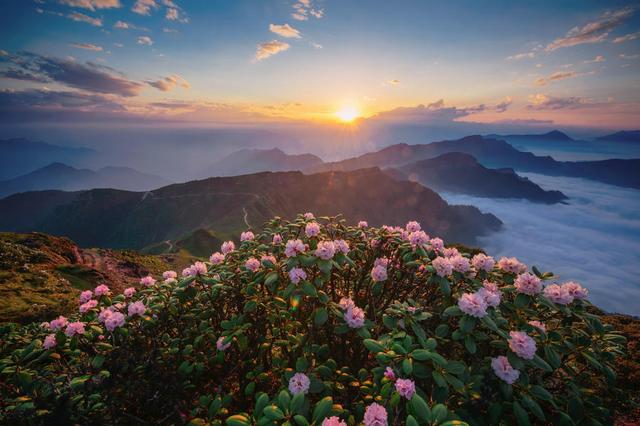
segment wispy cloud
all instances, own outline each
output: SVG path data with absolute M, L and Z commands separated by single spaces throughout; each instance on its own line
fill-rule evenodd
M 587 99 L 580 97 L 556 97 L 540 93 L 532 95 L 528 97 L 529 103 L 526 108 L 530 110 L 549 110 L 572 109 L 583 107 L 587 105 L 593 104 L 593 102 Z
M 186 89 L 190 89 L 190 85 L 185 79 L 178 75 L 174 74 L 155 81 L 147 81 L 147 84 L 163 92 L 167 92 L 173 89 L 174 87 L 179 86 Z
M 630 60 L 636 59 L 640 57 L 640 55 L 638 54 L 623 54 L 625 53 L 619 55 L 619 56 L 621 59 Z
M 73 12 L 69 14 L 66 17 L 74 21 L 79 22 L 84 22 L 94 26 L 102 27 L 102 20 L 98 18 L 93 18 L 89 16 L 82 13 L 77 12 Z
M 543 86 L 549 83 L 557 81 L 575 77 L 579 75 L 576 71 L 557 71 L 546 77 L 541 77 L 535 80 L 534 84 L 538 86 Z
M 292 5 L 294 10 L 291 15 L 293 19 L 301 21 L 305 21 L 309 19 L 309 16 L 312 16 L 318 19 L 322 18 L 324 15 L 324 9 L 318 9 L 314 8 L 311 0 L 299 0 Z
M 174 34 L 179 32 L 179 31 L 175 29 L 168 28 L 164 27 L 166 28 L 163 28 L 163 32 L 166 33 L 174 33 Z
M 275 24 L 270 24 L 269 29 L 272 32 L 286 38 L 301 38 L 301 34 L 300 31 L 292 27 L 288 24 L 279 25 Z
M 132 8 L 132 12 L 142 15 L 150 15 L 151 10 L 159 7 L 155 0 L 136 0 Z
M 631 7 L 627 7 L 619 10 L 607 12 L 597 20 L 586 24 L 580 27 L 577 26 L 568 31 L 564 37 L 558 38 L 547 45 L 545 50 L 552 51 L 561 48 L 574 46 L 586 43 L 597 43 L 605 40 L 611 31 L 633 15 L 635 9 Z
M 532 52 L 526 52 L 520 53 L 507 57 L 506 59 L 511 61 L 515 60 L 528 59 L 534 58 L 536 56 L 535 52 L 531 51 Z
M 634 33 L 626 34 L 626 35 L 618 37 L 617 37 L 611 41 L 616 44 L 620 43 L 624 43 L 623 42 L 635 40 L 640 38 L 640 32 L 636 32 Z
M 118 8 L 122 6 L 119 0 L 59 0 L 60 3 L 68 6 L 81 8 L 86 9 L 93 11 L 97 9 L 101 9 Z
M 72 46 L 76 48 L 87 50 L 96 51 L 103 51 L 103 47 L 90 43 L 76 43 L 72 45 Z
M 593 63 L 598 63 L 605 62 L 605 58 L 601 55 L 597 55 L 597 56 L 590 60 L 586 60 L 582 62 L 586 64 Z
M 153 40 L 148 36 L 139 36 L 137 40 L 137 44 L 143 45 L 147 45 L 149 46 L 153 45 Z
M 144 31 L 149 31 L 149 29 L 144 27 L 140 27 L 133 24 L 129 22 L 119 20 L 117 20 L 113 27 L 117 29 L 121 29 L 123 30 L 130 29 Z
M 276 40 L 271 41 L 258 44 L 254 59 L 257 61 L 260 61 L 265 59 L 280 52 L 285 51 L 291 46 L 288 43 Z

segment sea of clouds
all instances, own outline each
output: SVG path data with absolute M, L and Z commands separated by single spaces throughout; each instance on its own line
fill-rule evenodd
M 501 200 L 446 193 L 441 194 L 449 203 L 475 205 L 485 212 L 493 213 L 505 223 L 501 231 L 480 239 L 480 245 L 492 256 L 515 256 L 529 265 L 535 265 L 544 271 L 551 271 L 558 275 L 561 282 L 569 280 L 577 281 L 589 288 L 591 301 L 606 311 L 640 316 L 640 190 L 618 187 L 578 178 L 554 177 L 535 174 L 522 174 L 546 189 L 558 189 L 570 198 L 566 204 L 546 205 L 511 199 Z

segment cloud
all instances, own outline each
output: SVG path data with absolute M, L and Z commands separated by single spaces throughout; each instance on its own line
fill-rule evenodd
M 605 62 L 605 58 L 601 55 L 597 55 L 597 56 L 590 60 L 586 60 L 582 62 L 586 64 L 591 63 L 598 63 Z
M 44 83 L 50 82 L 50 80 L 44 76 L 39 76 L 23 70 L 14 68 L 8 68 L 10 69 L 0 70 L 0 78 L 17 80 Z
M 630 54 L 632 55 L 626 54 L 621 54 L 618 56 L 622 59 L 630 60 L 637 59 L 640 55 L 638 54 Z
M 9 60 L 15 68 L 41 79 L 46 79 L 75 88 L 92 92 L 110 94 L 126 97 L 136 96 L 144 86 L 140 83 L 128 79 L 111 68 L 88 62 L 83 64 L 74 60 L 43 56 L 32 53 L 24 52 L 14 56 L 10 56 Z
M 536 265 L 543 271 L 551 271 L 560 276 L 560 281 L 577 280 L 590 290 L 590 301 L 605 310 L 640 315 L 640 289 L 637 278 L 638 254 L 640 250 L 640 231 L 639 222 L 640 200 L 635 189 L 622 188 L 577 178 L 555 177 L 527 173 L 523 175 L 548 190 L 560 190 L 570 198 L 566 204 L 558 204 L 551 208 L 544 205 L 521 200 L 500 200 L 442 193 L 449 203 L 475 205 L 485 212 L 493 213 L 505 223 L 499 232 L 480 238 L 479 244 L 493 257 L 513 256 L 530 265 Z M 607 247 L 595 255 L 593 247 Z
M 387 83 L 392 85 L 396 85 L 400 84 L 400 81 L 396 79 L 391 79 L 393 80 L 389 80 Z
M 278 25 L 274 24 L 270 24 L 269 29 L 272 32 L 286 38 L 301 38 L 300 31 L 292 27 L 288 24 Z
M 593 105 L 593 102 L 587 99 L 580 97 L 556 97 L 539 93 L 534 95 L 530 95 L 528 99 L 529 103 L 526 108 L 530 110 L 549 110 L 572 109 L 580 108 L 589 105 Z
M 149 45 L 149 46 L 153 45 L 153 41 L 150 37 L 146 36 L 139 36 L 137 40 L 137 44 L 144 45 Z
M 309 16 L 312 16 L 318 19 L 322 18 L 324 15 L 324 9 L 315 9 L 312 4 L 311 0 L 299 0 L 291 6 L 294 10 L 291 15 L 293 19 L 300 21 L 305 21 L 309 19 Z
M 559 71 L 553 73 L 547 77 L 542 77 L 535 80 L 534 84 L 538 86 L 543 86 L 551 82 L 557 81 L 570 78 L 575 77 L 579 75 L 576 71 Z
M 9 89 L 0 90 L 0 110 L 9 113 L 18 114 L 21 112 L 27 112 L 32 113 L 37 112 L 61 110 L 84 111 L 96 111 L 109 112 L 124 111 L 125 109 L 121 104 L 107 96 L 103 95 L 86 93 L 74 91 L 54 91 L 42 89 L 30 89 L 17 91 Z
M 120 0 L 59 0 L 60 3 L 68 6 L 81 8 L 86 9 L 93 11 L 97 9 L 102 9 L 117 8 L 121 7 Z
M 190 89 L 190 84 L 183 78 L 178 75 L 174 74 L 161 79 L 156 81 L 147 81 L 147 84 L 160 90 L 166 92 L 171 90 L 178 85 L 186 89 Z
M 255 55 L 255 60 L 260 61 L 265 59 L 280 52 L 285 51 L 291 46 L 288 43 L 276 40 L 271 41 L 258 44 L 257 49 Z
M 310 42 L 310 45 L 316 49 L 321 49 L 324 47 L 320 44 L 315 42 Z
M 124 21 L 118 20 L 114 25 L 113 27 L 117 29 L 124 29 L 122 30 L 130 29 L 144 31 L 149 31 L 149 29 L 144 27 L 139 27 L 131 23 Z
M 501 102 L 496 105 L 495 106 L 495 111 L 500 113 L 504 112 L 510 107 L 513 102 L 512 98 L 511 97 L 507 97 Z
M 136 0 L 132 8 L 132 12 L 142 15 L 149 15 L 152 8 L 157 8 L 158 4 L 153 0 Z
M 531 51 L 532 52 L 526 52 L 520 53 L 507 57 L 506 59 L 511 61 L 529 58 L 533 58 L 536 56 L 535 52 Z
M 178 33 L 178 30 L 174 29 L 166 28 L 167 27 L 163 28 L 163 32 L 166 33 Z
M 102 20 L 98 18 L 93 18 L 87 15 L 77 12 L 73 12 L 69 14 L 66 17 L 74 21 L 79 22 L 84 22 L 94 26 L 102 27 Z
M 103 51 L 103 47 L 94 44 L 88 43 L 76 43 L 72 45 L 72 46 L 76 48 L 94 51 Z
M 426 105 L 422 104 L 412 107 L 400 107 L 387 111 L 381 112 L 371 117 L 371 120 L 381 122 L 393 123 L 397 124 L 418 123 L 422 125 L 437 124 L 450 124 L 458 119 L 482 112 L 491 111 L 500 113 L 506 111 L 512 103 L 512 99 L 509 97 L 495 105 L 490 105 L 482 104 L 474 106 L 464 107 L 446 107 L 443 98 Z
M 114 46 L 118 48 L 122 48 L 125 46 L 121 43 L 114 43 Z
M 619 43 L 623 43 L 623 42 L 635 40 L 640 38 L 640 32 L 635 32 L 637 33 L 632 33 L 622 36 L 615 38 L 612 42 L 617 44 Z
M 563 37 L 557 39 L 548 44 L 545 50 L 552 51 L 561 48 L 574 46 L 586 43 L 595 43 L 604 41 L 612 30 L 621 24 L 627 19 L 633 15 L 636 9 L 629 7 L 614 11 L 607 12 L 597 20 L 586 24 L 581 27 L 574 27 Z

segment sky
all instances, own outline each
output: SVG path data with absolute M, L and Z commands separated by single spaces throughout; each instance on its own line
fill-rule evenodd
M 218 125 L 283 122 L 337 125 L 357 119 L 397 123 L 441 124 L 466 122 L 532 126 L 545 125 L 621 130 L 637 128 L 640 121 L 640 7 L 631 1 L 496 1 L 488 2 L 466 1 L 232 0 L 3 0 L 0 12 L 0 123 L 63 122 L 89 123 L 154 122 Z

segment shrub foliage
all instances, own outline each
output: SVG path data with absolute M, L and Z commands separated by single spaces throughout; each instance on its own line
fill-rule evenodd
M 495 263 L 491 258 L 441 246 L 441 240 L 428 238 L 414 221 L 401 228 L 348 227 L 340 218 L 315 218 L 306 213 L 290 223 L 277 217 L 265 225 L 262 234 L 243 233 L 237 249 L 228 243 L 206 263 L 196 263 L 180 276 L 144 277 L 140 288 L 116 295 L 103 286 L 81 296 L 81 313 L 70 319 L 61 318 L 41 325 L 5 326 L 0 333 L 0 421 L 17 423 L 64 422 L 225 424 L 232 426 L 283 424 L 292 425 L 395 424 L 419 425 L 430 424 L 603 424 L 611 421 L 600 395 L 615 380 L 612 368 L 626 341 L 590 312 L 585 290 L 575 283 L 555 287 L 553 274 L 527 268 L 512 258 Z

